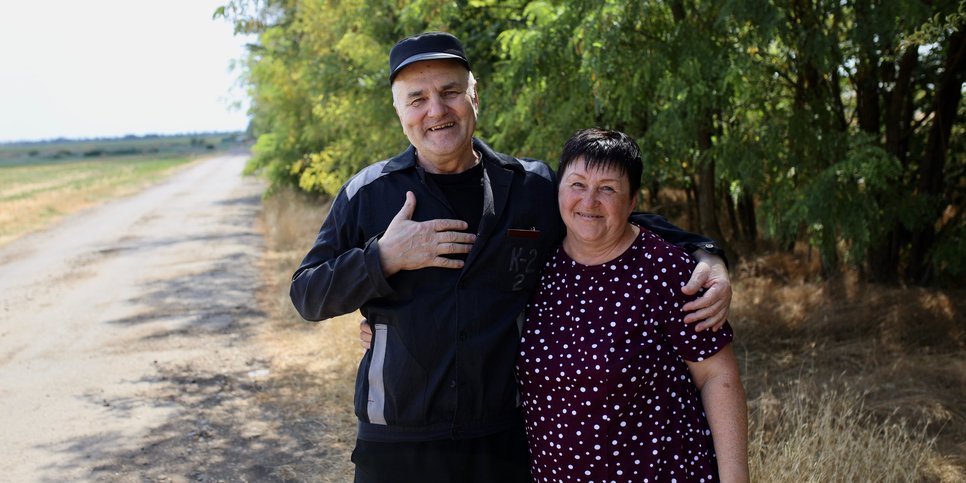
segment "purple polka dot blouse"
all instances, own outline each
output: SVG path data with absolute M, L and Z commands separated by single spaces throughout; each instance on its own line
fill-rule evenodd
M 730 325 L 721 330 L 697 332 L 684 324 L 682 306 L 690 299 L 680 292 L 696 264 L 689 255 L 643 228 L 631 247 L 615 260 L 596 266 L 584 266 L 569 258 L 561 247 L 548 261 L 537 290 L 530 301 L 517 364 L 531 458 L 531 472 L 536 482 L 679 482 L 718 481 L 711 435 L 699 396 L 684 360 L 700 361 L 716 353 L 733 339 Z

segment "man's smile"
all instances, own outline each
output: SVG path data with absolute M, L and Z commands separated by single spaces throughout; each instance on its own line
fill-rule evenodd
M 428 131 L 436 131 L 444 129 L 455 126 L 455 122 L 451 122 L 439 125 L 430 127 Z

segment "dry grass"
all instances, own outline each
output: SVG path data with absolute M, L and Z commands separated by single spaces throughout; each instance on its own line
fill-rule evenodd
M 327 208 L 291 191 L 282 191 L 265 200 L 259 223 L 266 240 L 267 249 L 261 266 L 265 285 L 259 301 L 271 319 L 259 337 L 272 364 L 271 390 L 263 392 L 264 402 L 276 407 L 284 419 L 282 426 L 289 427 L 312 426 L 317 446 L 299 456 L 296 462 L 277 470 L 278 478 L 289 481 L 338 482 L 352 481 L 353 467 L 349 459 L 355 442 L 356 421 L 352 409 L 355 373 L 362 350 L 358 343 L 358 314 L 351 314 L 315 324 L 305 322 L 293 308 L 288 295 L 291 274 L 311 246 Z
M 67 215 L 109 199 L 137 192 L 152 182 L 162 179 L 175 169 L 187 165 L 188 157 L 172 157 L 146 156 L 98 160 L 40 161 L 11 165 L 0 165 L 0 246 L 20 236 L 48 225 Z
M 913 482 L 924 480 L 928 458 L 934 455 L 933 442 L 924 429 L 907 427 L 902 421 L 878 420 L 861 405 L 862 395 L 857 392 L 839 390 L 797 382 L 790 388 L 783 388 L 781 398 L 770 392 L 760 395 L 752 402 L 750 418 L 750 467 L 754 481 L 784 482 L 834 482 L 875 481 Z
M 754 481 L 772 482 L 905 481 L 966 482 L 966 325 L 962 322 L 966 305 L 966 290 L 944 290 L 863 285 L 848 277 L 828 282 L 816 281 L 817 268 L 799 254 L 773 254 L 744 262 L 734 270 L 735 296 L 732 319 L 750 407 L 750 460 Z M 355 430 L 352 402 L 354 374 L 361 351 L 356 342 L 358 314 L 313 325 L 305 323 L 294 313 L 287 295 L 290 274 L 310 246 L 326 209 L 301 196 L 282 192 L 265 201 L 262 224 L 270 248 L 262 266 L 267 288 L 260 301 L 273 319 L 262 337 L 274 361 L 273 388 L 262 395 L 293 423 L 317 425 L 317 443 L 324 451 L 311 451 L 278 474 L 297 481 L 351 481 L 350 454 Z
M 732 320 L 736 328 L 736 346 L 744 364 L 743 377 L 749 395 L 751 466 L 757 481 L 966 481 L 966 331 L 961 321 L 966 303 L 966 291 L 874 286 L 857 282 L 853 275 L 826 282 L 814 281 L 817 268 L 801 262 L 805 257 L 783 254 L 761 257 L 742 264 L 735 275 L 735 297 Z

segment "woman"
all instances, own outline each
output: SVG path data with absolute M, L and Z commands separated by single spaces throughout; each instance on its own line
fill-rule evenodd
M 626 220 L 636 204 L 643 166 L 637 144 L 624 133 L 592 129 L 579 131 L 566 143 L 558 171 L 558 205 L 567 230 L 566 239 L 547 263 L 538 289 L 530 301 L 517 365 L 531 456 L 531 472 L 535 481 L 748 481 L 746 403 L 731 342 L 733 333 L 727 324 L 722 330 L 697 332 L 684 324 L 682 306 L 690 300 L 679 292 L 696 263 L 687 253 Z

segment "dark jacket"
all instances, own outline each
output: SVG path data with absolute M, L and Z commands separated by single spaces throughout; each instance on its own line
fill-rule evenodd
M 476 242 L 462 270 L 431 268 L 400 272 L 385 279 L 375 243 L 404 203 L 407 190 L 416 195 L 415 221 L 456 217 L 442 193 L 418 166 L 413 146 L 395 157 L 369 166 L 347 182 L 336 197 L 314 245 L 294 274 L 290 295 L 297 310 L 307 320 L 319 320 L 359 310 L 374 328 L 372 347 L 361 360 L 356 382 L 355 411 L 360 421 L 358 438 L 375 441 L 417 441 L 484 436 L 521 423 L 514 368 L 524 308 L 549 253 L 561 240 L 565 230 L 558 213 L 554 175 L 544 163 L 499 154 L 477 139 L 473 147 L 482 154 L 484 209 Z M 683 232 L 672 225 L 656 225 L 654 231 L 676 244 L 712 242 Z

